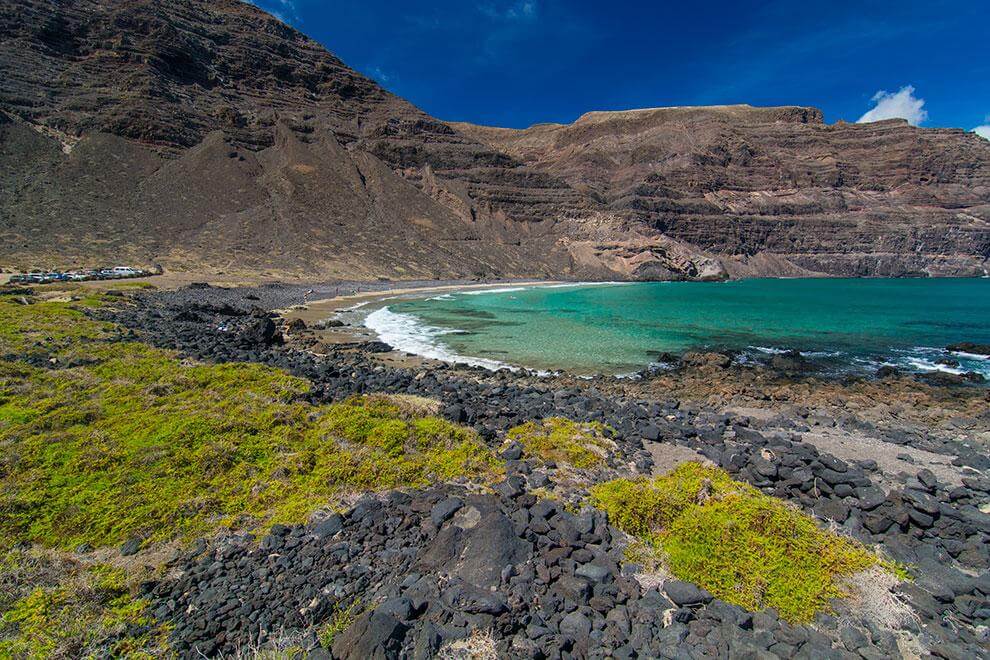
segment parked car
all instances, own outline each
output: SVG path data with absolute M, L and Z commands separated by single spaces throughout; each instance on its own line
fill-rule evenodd
M 37 284 L 57 282 L 128 278 L 144 276 L 151 274 L 142 269 L 126 266 L 118 266 L 110 268 L 77 270 L 69 271 L 34 271 L 24 274 L 11 275 L 9 281 L 13 283 L 22 283 Z

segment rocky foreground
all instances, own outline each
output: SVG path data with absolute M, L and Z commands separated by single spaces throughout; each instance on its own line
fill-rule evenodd
M 202 287 L 170 293 L 141 293 L 100 314 L 133 331 L 140 339 L 202 361 L 253 361 L 278 367 L 311 381 L 311 401 L 337 401 L 358 393 L 396 393 L 438 400 L 441 416 L 473 427 L 505 460 L 506 476 L 489 491 L 465 482 L 358 496 L 340 513 L 318 516 L 306 525 L 277 526 L 264 538 L 236 534 L 201 542 L 174 558 L 164 578 L 144 584 L 156 618 L 170 622 L 172 648 L 182 656 L 229 654 L 252 648 L 299 646 L 315 657 L 466 657 L 470 651 L 510 657 L 920 657 L 969 658 L 990 656 L 990 538 L 987 390 L 976 386 L 933 387 L 907 378 L 840 383 L 723 366 L 717 379 L 690 366 L 637 381 L 547 379 L 440 365 L 401 369 L 381 360 L 387 345 L 325 346 L 298 322 L 287 330 L 268 309 L 286 301 L 280 289 L 222 289 Z M 794 505 L 906 567 L 912 580 L 872 578 L 808 624 L 789 624 L 775 611 L 748 612 L 629 556 L 630 539 L 603 512 L 583 506 L 589 485 L 616 475 L 650 475 L 689 459 L 715 463 L 735 478 Z M 596 471 L 578 471 L 525 456 L 517 444 L 505 444 L 505 431 L 521 423 L 553 416 L 606 424 L 614 430 L 607 459 Z M 338 621 L 338 634 L 320 639 L 314 625 Z

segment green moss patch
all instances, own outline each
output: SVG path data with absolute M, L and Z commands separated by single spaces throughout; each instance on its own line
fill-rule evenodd
M 103 340 L 112 334 L 113 326 L 107 323 L 100 323 L 87 318 L 82 310 L 96 305 L 100 299 L 92 297 L 82 298 L 72 303 L 45 301 L 33 301 L 29 304 L 23 304 L 4 296 L 0 301 L 0 357 L 27 353 L 33 350 L 43 349 L 50 353 L 68 350 L 77 344 Z
M 155 623 L 148 612 L 148 601 L 132 596 L 133 589 L 124 570 L 101 564 L 87 566 L 49 552 L 33 550 L 11 550 L 0 556 L 0 657 L 39 658 L 155 657 L 167 654 L 167 629 Z
M 820 528 L 813 518 L 746 484 L 734 481 L 721 469 L 686 462 L 669 474 L 650 480 L 618 479 L 591 488 L 591 503 L 608 513 L 612 523 L 656 550 L 672 575 L 700 585 L 719 598 L 754 611 L 773 607 L 789 622 L 809 622 L 817 612 L 829 610 L 829 600 L 842 597 L 841 578 L 881 563 L 877 556 L 853 540 Z
M 136 535 L 153 541 L 207 534 L 223 524 L 244 530 L 300 521 L 334 497 L 350 491 L 422 486 L 463 476 L 485 481 L 498 475 L 501 465 L 473 431 L 418 412 L 408 401 L 377 397 L 357 398 L 334 405 L 311 405 L 301 400 L 308 383 L 275 369 L 255 364 L 194 365 L 178 360 L 174 354 L 135 343 L 100 341 L 109 328 L 86 318 L 66 303 L 18 304 L 0 301 L 0 327 L 32 331 L 34 344 L 46 350 L 69 341 L 80 366 L 57 369 L 37 368 L 18 362 L 0 361 L 0 546 L 25 541 L 56 547 L 117 544 Z M 0 332 L 0 347 L 7 349 L 20 341 Z
M 580 469 L 588 469 L 596 467 L 604 463 L 609 451 L 614 450 L 615 445 L 606 435 L 608 427 L 597 422 L 581 423 L 559 417 L 551 417 L 538 422 L 532 421 L 510 429 L 507 435 L 507 440 L 519 442 L 527 455 Z
M 362 613 L 363 607 L 360 601 L 355 600 L 348 607 L 336 607 L 330 617 L 319 630 L 318 635 L 322 647 L 329 650 L 337 636 L 347 630 L 354 622 L 357 617 Z

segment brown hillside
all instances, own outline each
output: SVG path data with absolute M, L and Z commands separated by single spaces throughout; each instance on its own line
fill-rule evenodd
M 988 144 L 962 132 L 913 129 L 897 124 L 824 127 L 817 111 L 799 108 L 666 109 L 586 115 L 570 126 L 546 125 L 516 132 L 442 123 L 350 69 L 321 46 L 258 9 L 236 0 L 79 0 L 68 4 L 41 0 L 0 1 L 0 266 L 27 268 L 125 261 L 182 270 L 307 277 L 375 277 L 528 276 L 582 278 L 719 278 L 731 273 L 948 274 L 979 272 L 987 260 Z

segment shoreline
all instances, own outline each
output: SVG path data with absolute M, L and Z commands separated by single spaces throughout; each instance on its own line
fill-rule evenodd
M 330 319 L 339 313 L 359 308 L 367 308 L 393 298 L 413 299 L 435 293 L 454 293 L 464 291 L 474 291 L 497 290 L 508 286 L 519 287 L 559 286 L 568 283 L 555 280 L 533 280 L 519 281 L 507 280 L 495 282 L 475 283 L 452 283 L 441 281 L 434 285 L 418 286 L 404 286 L 399 288 L 357 292 L 316 300 L 287 308 L 274 310 L 288 326 L 297 319 L 306 324 L 306 328 L 328 344 L 351 344 L 379 340 L 378 334 L 366 326 L 348 325 L 336 327 L 318 327 L 320 323 Z M 419 359 L 443 361 L 438 359 L 415 355 Z M 396 352 L 409 352 L 396 348 Z
M 666 369 L 692 354 L 721 354 L 740 366 L 760 366 L 797 375 L 813 376 L 825 380 L 879 377 L 893 370 L 924 380 L 943 380 L 942 384 L 950 384 L 954 378 L 961 384 L 986 382 L 988 357 L 969 355 L 944 347 L 915 347 L 914 354 L 896 347 L 867 361 L 860 353 L 844 348 L 795 349 L 787 344 L 751 344 L 748 348 L 708 343 L 682 349 L 657 351 L 658 359 L 650 359 L 621 371 L 577 369 L 564 366 L 540 366 L 469 353 L 459 354 L 436 338 L 445 333 L 444 328 L 435 328 L 406 315 L 392 312 L 396 318 L 377 318 L 374 325 L 367 320 L 389 307 L 388 301 L 425 299 L 436 294 L 524 289 L 621 285 L 627 282 L 568 282 L 552 280 L 480 282 L 425 282 L 420 285 L 349 292 L 318 299 L 276 310 L 287 327 L 299 321 L 325 345 L 352 345 L 370 342 L 386 343 L 403 362 L 411 359 L 482 367 L 494 371 L 506 369 L 544 376 L 554 374 L 585 378 L 605 377 L 627 379 Z M 980 364 L 959 365 L 958 358 L 975 358 Z M 344 323 L 327 325 L 328 319 Z

